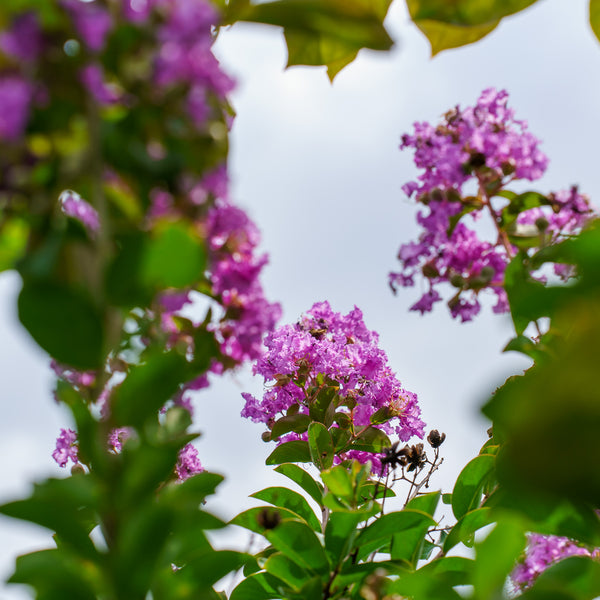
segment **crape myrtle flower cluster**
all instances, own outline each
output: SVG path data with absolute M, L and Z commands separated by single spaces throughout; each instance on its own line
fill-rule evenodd
M 81 464 L 79 460 L 77 440 L 77 433 L 70 429 L 61 429 L 61 432 L 56 442 L 56 447 L 52 454 L 52 456 L 59 466 L 65 468 L 70 460 L 74 466 Z M 192 444 L 188 443 L 179 451 L 178 459 L 173 473 L 177 481 L 184 481 L 194 475 L 205 471 L 199 459 L 197 450 Z M 107 449 L 116 454 L 120 453 L 123 449 L 123 445 L 132 435 L 132 430 L 129 428 L 119 428 L 114 430 L 109 434 L 107 442 Z
M 456 289 L 448 303 L 452 316 L 468 322 L 480 311 L 479 294 L 484 289 L 495 295 L 494 313 L 507 312 L 509 307 L 503 285 L 506 266 L 523 244 L 534 250 L 579 232 L 592 215 L 588 200 L 576 188 L 546 195 L 535 194 L 534 206 L 515 193 L 506 189 L 507 185 L 518 180 L 535 181 L 543 175 L 549 161 L 539 148 L 539 141 L 528 131 L 525 121 L 515 119 L 513 110 L 507 106 L 508 93 L 490 88 L 483 92 L 475 106 L 462 109 L 458 106 L 447 113 L 440 124 L 415 123 L 413 133 L 402 136 L 401 149 L 413 148 L 415 165 L 422 170 L 416 181 L 407 182 L 402 189 L 410 197 L 415 197 L 424 208 L 416 216 L 422 231 L 417 241 L 402 244 L 398 253 L 402 270 L 390 274 L 391 288 L 414 286 L 420 280 L 427 290 L 410 309 L 423 313 L 431 311 L 435 303 L 443 300 L 438 288 L 448 283 Z M 485 214 L 491 217 L 496 239 L 485 240 L 476 228 L 465 223 L 469 217 L 474 221 Z M 571 273 L 564 265 L 556 265 L 555 272 L 564 277 Z
M 337 407 L 347 415 L 345 419 L 354 435 L 371 424 L 371 418 L 376 412 L 386 410 L 386 418 L 376 426 L 387 434 L 395 434 L 404 442 L 414 436 L 422 437 L 424 429 L 416 394 L 404 389 L 390 367 L 385 352 L 378 347 L 379 338 L 376 332 L 368 330 L 364 323 L 361 311 L 356 307 L 346 315 L 334 312 L 327 301 L 317 303 L 296 323 L 281 326 L 265 337 L 266 350 L 254 366 L 254 373 L 263 376 L 267 387 L 262 399 L 246 393 L 242 394 L 246 402 L 241 414 L 255 422 L 265 424 L 270 428 L 277 419 L 286 414 L 309 414 L 314 397 L 325 385 L 335 390 Z M 352 450 L 339 458 L 354 458 L 363 462 L 370 460 L 378 463 L 374 468 L 380 468 L 379 459 L 371 453 Z M 303 434 L 291 433 L 280 438 L 279 442 L 302 438 Z
M 589 549 L 566 537 L 529 533 L 528 542 L 523 560 L 514 568 L 510 578 L 513 584 L 519 589 L 526 589 L 532 586 L 539 575 L 554 564 L 564 559 L 574 556 L 590 557 L 596 559 L 600 559 L 600 549 Z

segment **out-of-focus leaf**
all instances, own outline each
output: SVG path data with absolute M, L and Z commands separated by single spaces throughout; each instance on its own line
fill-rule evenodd
M 458 520 L 468 512 L 478 507 L 481 500 L 482 493 L 487 481 L 493 476 L 495 465 L 495 456 L 483 454 L 476 457 L 469 462 L 461 472 L 455 484 L 452 495 L 452 508 L 455 516 Z
M 296 440 L 280 444 L 269 456 L 266 460 L 266 465 L 277 465 L 283 463 L 302 462 L 304 463 L 311 462 L 311 456 L 308 444 L 308 442 Z
M 598 39 L 600 40 L 600 0 L 590 0 L 589 9 L 589 19 L 592 30 Z
M 14 268 L 15 264 L 25 253 L 29 230 L 27 223 L 23 219 L 13 218 L 4 223 L 0 230 L 0 272 L 6 270 Z
M 240 569 L 251 557 L 247 554 L 235 551 L 226 550 L 218 551 L 210 550 L 197 556 L 186 564 L 184 568 L 193 573 L 194 580 L 204 586 L 210 587 L 219 580 L 232 571 Z
M 161 289 L 172 287 L 177 288 L 182 288 L 202 279 L 206 264 L 206 253 L 201 239 L 189 226 L 182 223 L 165 222 L 154 228 L 141 265 L 141 280 L 148 285 Z
M 181 382 L 186 380 L 189 366 L 185 358 L 175 350 L 149 357 L 145 364 L 133 367 L 123 382 L 116 390 L 112 406 L 116 420 L 120 426 L 127 425 L 140 426 L 149 418 L 155 416 L 157 412 L 178 389 Z
M 97 510 L 98 493 L 93 481 L 89 476 L 80 475 L 64 479 L 50 479 L 40 484 L 35 484 L 32 496 L 26 499 L 11 502 L 0 507 L 0 513 L 15 518 L 35 523 L 56 532 L 62 541 L 70 546 L 83 558 L 93 559 L 97 558 L 97 552 L 89 536 L 88 517 Z
M 333 463 L 334 453 L 332 438 L 326 427 L 320 423 L 311 423 L 308 429 L 308 443 L 312 462 L 320 470 L 331 468 Z
M 462 46 L 477 41 L 492 31 L 498 24 L 503 17 L 513 14 L 533 4 L 537 0 L 451 0 L 407 0 L 410 15 L 415 24 L 421 29 L 431 43 L 433 56 L 442 50 Z
M 448 535 L 444 543 L 444 552 L 448 552 L 452 548 L 460 542 L 470 547 L 473 542 L 475 532 L 479 529 L 493 522 L 493 519 L 490 508 L 482 507 L 471 511 L 467 513 L 457 522 Z
M 600 448 L 597 442 L 597 433 L 600 428 L 600 398 L 598 382 L 598 357 L 600 353 L 600 318 L 597 300 L 594 296 L 588 301 L 581 301 L 565 306 L 562 313 L 557 314 L 557 321 L 568 324 L 569 335 L 556 348 L 556 359 L 528 370 L 523 376 L 513 378 L 498 390 L 490 402 L 484 407 L 484 411 L 494 422 L 494 428 L 507 440 L 498 454 L 498 480 L 509 489 L 536 491 L 568 499 L 575 503 L 590 502 L 595 506 L 600 495 L 600 476 L 596 469 L 589 468 L 600 460 Z
M 321 484 L 314 480 L 310 474 L 300 467 L 292 463 L 285 463 L 275 468 L 275 471 L 284 475 L 296 483 L 316 501 L 320 505 L 322 505 L 323 488 Z
M 102 317 L 100 312 L 88 296 L 83 293 L 57 283 L 25 281 L 18 300 L 19 319 L 36 342 L 56 360 L 79 369 L 89 369 L 98 368 L 102 361 L 104 336 Z
M 343 67 L 353 61 L 360 49 L 388 50 L 394 45 L 383 25 L 391 0 L 278 0 L 252 5 L 248 4 L 236 11 L 234 17 L 238 20 L 269 24 L 283 27 L 288 49 L 288 66 L 299 65 L 326 65 L 331 81 Z
M 283 487 L 270 487 L 253 494 L 250 496 L 277 506 L 285 508 L 293 512 L 299 517 L 303 519 L 314 530 L 320 530 L 320 523 L 311 507 L 303 496 L 293 491 Z
M 504 348 L 502 352 L 517 351 L 533 359 L 538 364 L 542 363 L 547 360 L 551 351 L 543 342 L 536 343 L 526 336 L 522 335 L 519 335 L 509 341 Z
M 60 600 L 60 598 L 67 598 L 75 600 L 95 600 L 97 596 L 91 583 L 86 579 L 85 574 L 96 571 L 93 563 L 84 563 L 76 558 L 61 550 L 53 549 L 31 553 L 17 558 L 15 571 L 8 581 L 10 583 L 27 584 L 32 586 L 38 593 L 36 597 L 51 600 Z
M 475 588 L 477 600 L 489 600 L 502 597 L 502 591 L 507 577 L 514 567 L 516 560 L 524 549 L 526 542 L 525 532 L 526 528 L 524 520 L 516 518 L 503 517 L 498 520 L 497 525 L 482 543 L 477 545 L 477 553 L 474 565 L 472 582 Z

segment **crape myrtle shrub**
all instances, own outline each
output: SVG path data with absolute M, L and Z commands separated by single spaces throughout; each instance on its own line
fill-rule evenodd
M 265 296 L 259 277 L 268 258 L 258 252 L 259 230 L 229 196 L 227 173 L 228 134 L 234 114 L 226 99 L 234 84 L 211 52 L 221 26 L 244 20 L 284 27 L 289 64 L 323 64 L 331 79 L 363 49 L 388 50 L 393 43 L 383 24 L 390 0 L 235 2 L 199 0 L 8 0 L 0 10 L 0 270 L 17 269 L 23 282 L 18 301 L 19 320 L 49 357 L 56 377 L 55 398 L 69 409 L 73 421 L 60 431 L 52 457 L 72 474 L 36 484 L 30 497 L 0 506 L 2 514 L 39 524 L 53 531 L 54 547 L 19 557 L 10 582 L 28 584 L 41 599 L 226 598 L 219 580 L 236 571 L 232 600 L 303 599 L 441 599 L 502 597 L 588 599 L 600 594 L 598 499 L 600 491 L 597 438 L 600 410 L 596 379 L 600 322 L 598 314 L 600 238 L 591 201 L 577 189 L 517 192 L 514 184 L 537 181 L 549 161 L 504 92 L 487 88 L 472 107 L 452 107 L 437 124 L 418 123 L 401 138 L 401 148 L 413 150 L 419 176 L 402 189 L 419 204 L 417 241 L 401 241 L 398 271 L 389 276 L 393 290 L 418 284 L 427 290 L 411 308 L 425 314 L 446 294 L 451 315 L 469 322 L 480 310 L 479 296 L 493 295 L 495 312 L 510 312 L 516 333 L 505 349 L 526 353 L 535 363 L 524 375 L 510 378 L 482 408 L 494 424 L 481 451 L 462 470 L 451 493 L 431 491 L 431 478 L 442 463 L 443 432 L 424 429 L 416 394 L 403 388 L 358 307 L 345 316 L 321 300 L 293 323 L 276 326 L 281 308 Z M 258 551 L 214 550 L 205 532 L 227 526 L 202 508 L 223 477 L 205 471 L 193 444 L 191 393 L 248 360 L 266 383 L 262 399 L 246 394 L 243 416 L 265 425 L 264 441 L 276 445 L 266 461 L 303 491 L 273 486 L 252 495 L 267 504 L 243 512 L 230 521 L 261 541 Z M 430 40 L 433 53 L 483 38 L 504 17 L 530 5 L 534 0 L 503 2 L 409 0 L 409 16 Z M 590 24 L 599 31 L 600 6 L 590 1 Z M 493 236 L 483 238 L 477 219 L 491 221 Z M 441 499 L 455 520 L 446 525 L 438 508 Z M 493 524 L 487 537 L 474 534 Z

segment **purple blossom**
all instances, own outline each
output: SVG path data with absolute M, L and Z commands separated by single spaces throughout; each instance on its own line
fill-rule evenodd
M 590 550 L 565 537 L 553 536 L 530 533 L 528 537 L 528 542 L 524 559 L 514 569 L 511 575 L 512 582 L 521 589 L 525 589 L 531 587 L 539 575 L 552 565 L 568 557 L 577 556 L 600 558 L 600 553 L 599 549 Z
M 16 141 L 22 136 L 26 127 L 34 92 L 31 84 L 19 76 L 10 74 L 0 75 L 0 140 Z
M 360 310 L 356 307 L 346 315 L 334 312 L 328 302 L 317 303 L 295 325 L 283 325 L 265 338 L 266 351 L 255 364 L 254 373 L 262 375 L 268 386 L 262 398 L 258 399 L 249 394 L 243 394 L 246 403 L 241 415 L 256 422 L 270 424 L 296 404 L 301 414 L 309 414 L 308 388 L 320 386 L 319 380 L 335 382 L 336 393 L 340 400 L 348 400 L 354 406 L 346 412 L 356 428 L 369 426 L 371 414 L 386 406 L 392 416 L 391 420 L 378 426 L 387 433 L 394 433 L 405 442 L 414 435 L 422 437 L 424 424 L 421 420 L 416 395 L 404 389 L 389 366 L 385 352 L 378 347 L 378 334 L 366 328 Z
M 96 371 L 80 371 L 61 365 L 54 360 L 52 360 L 50 366 L 56 375 L 60 378 L 78 387 L 90 387 L 95 383 L 96 377 Z
M 197 449 L 192 444 L 188 444 L 183 447 L 178 456 L 178 460 L 175 468 L 178 480 L 180 481 L 184 481 L 194 475 L 204 471 L 199 459 Z
M 124 442 L 132 436 L 134 432 L 130 427 L 124 427 L 120 428 L 113 429 L 110 433 L 108 437 L 108 446 L 111 451 L 115 453 L 120 453 L 122 450 Z
M 56 448 L 52 453 L 53 459 L 58 463 L 60 467 L 66 467 L 68 461 L 71 460 L 74 464 L 78 464 L 78 457 L 77 436 L 76 432 L 70 429 L 61 429 L 60 434 L 56 441 Z
M 41 53 L 43 44 L 42 34 L 36 14 L 31 12 L 26 12 L 16 17 L 12 23 L 10 29 L 0 33 L 0 50 L 6 54 L 20 61 L 27 62 L 33 62 L 37 60 Z
M 91 51 L 100 52 L 105 46 L 107 36 L 112 27 L 112 20 L 109 12 L 96 1 L 70 0 L 62 0 L 61 4 L 68 13 L 78 34 Z
M 402 270 L 389 274 L 391 288 L 414 286 L 418 278 L 426 279 L 428 291 L 410 308 L 423 314 L 432 310 L 434 304 L 442 299 L 438 287 L 449 283 L 455 290 L 448 303 L 452 316 L 464 322 L 472 320 L 481 310 L 479 298 L 483 291 L 496 297 L 493 312 L 502 313 L 510 310 L 503 286 L 506 266 L 519 249 L 512 243 L 524 235 L 540 242 L 532 245 L 532 250 L 578 233 L 593 215 L 588 199 L 574 188 L 569 191 L 548 194 L 547 205 L 522 211 L 512 225 L 504 225 L 504 208 L 509 201 L 501 193 L 506 185 L 516 179 L 535 180 L 543 174 L 548 160 L 538 148 L 539 141 L 527 131 L 526 123 L 515 119 L 513 110 L 507 107 L 508 93 L 490 88 L 483 92 L 475 106 L 462 109 L 457 107 L 446 114 L 441 124 L 415 123 L 413 135 L 403 135 L 401 148 L 413 148 L 415 163 L 422 171 L 417 180 L 406 183 L 403 187 L 405 194 L 415 197 L 424 208 L 417 213 L 417 221 L 422 229 L 417 240 L 401 245 L 398 255 Z M 483 239 L 478 229 L 467 224 L 483 215 L 491 217 L 495 232 L 492 240 Z M 561 277 L 572 275 L 572 269 L 557 264 L 554 271 Z
M 87 90 L 97 103 L 101 105 L 108 105 L 113 104 L 119 101 L 121 96 L 116 90 L 105 82 L 104 73 L 103 68 L 98 64 L 91 64 L 82 68 L 80 72 L 80 79 Z
M 142 23 L 147 20 L 153 7 L 155 0 L 124 0 L 122 7 L 124 19 L 134 23 Z
M 97 212 L 89 203 L 84 200 L 75 192 L 71 190 L 66 190 L 61 193 L 59 200 L 62 212 L 67 216 L 78 220 L 90 233 L 95 233 L 99 230 L 100 226 L 99 216 Z

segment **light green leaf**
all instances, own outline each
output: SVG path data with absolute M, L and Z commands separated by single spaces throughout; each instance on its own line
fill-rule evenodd
M 320 423 L 311 423 L 308 429 L 308 442 L 311 458 L 314 465 L 321 471 L 330 468 L 333 464 L 334 453 L 333 442 L 330 434 L 326 427 Z
M 311 456 L 308 444 L 308 442 L 297 440 L 284 443 L 275 448 L 275 449 L 266 460 L 266 465 L 277 465 L 283 463 L 287 463 L 300 462 L 304 463 L 311 462 Z
M 600 0 L 590 0 L 589 9 L 589 17 L 590 25 L 596 37 L 600 40 Z
M 323 489 L 322 485 L 313 479 L 310 474 L 300 467 L 292 463 L 285 463 L 275 468 L 275 471 L 284 475 L 296 483 L 316 501 L 320 505 L 322 505 L 323 497 Z
M 465 514 L 455 525 L 448 535 L 444 543 L 444 552 L 448 552 L 452 548 L 459 543 L 463 543 L 469 546 L 473 544 L 474 533 L 479 529 L 493 522 L 493 518 L 491 514 L 491 508 L 483 507 L 471 511 Z

